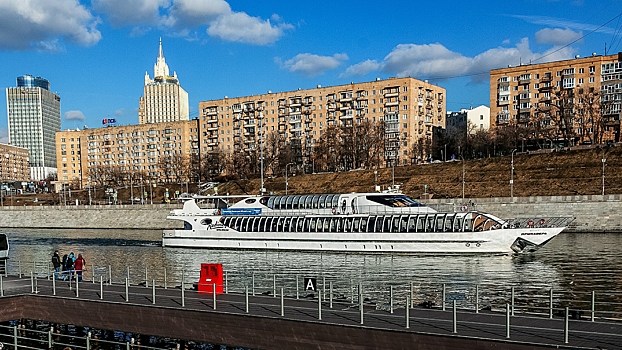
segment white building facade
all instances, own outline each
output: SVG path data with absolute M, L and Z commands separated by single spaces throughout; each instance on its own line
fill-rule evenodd
M 466 133 L 473 134 L 479 131 L 488 131 L 490 128 L 490 108 L 486 106 L 482 105 L 475 108 L 471 107 L 468 109 L 463 108 L 458 112 L 447 112 L 446 123 L 446 126 L 449 133 L 452 129 L 456 131 L 461 131 Z
M 10 87 L 6 89 L 6 99 L 9 135 L 9 144 L 27 149 L 29 153 L 30 176 L 32 180 L 45 180 L 49 175 L 57 173 L 56 162 L 55 133 L 61 130 L 60 96 L 49 90 L 50 83 L 45 79 L 29 75 L 25 75 L 17 78 L 17 87 Z
M 163 54 L 162 43 L 160 38 L 159 53 L 154 68 L 154 77 L 152 80 L 148 73 L 145 73 L 144 82 L 144 95 L 140 98 L 138 115 L 139 119 L 139 124 L 182 121 L 189 121 L 189 109 L 188 94 L 180 85 L 175 71 L 171 77 Z

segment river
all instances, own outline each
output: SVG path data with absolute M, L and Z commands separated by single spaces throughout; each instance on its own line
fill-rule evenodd
M 161 231 L 153 230 L 13 229 L 0 229 L 9 236 L 10 250 L 8 265 L 9 273 L 14 274 L 20 270 L 27 275 L 34 269 L 39 274 L 46 274 L 53 251 L 57 249 L 62 255 L 71 252 L 84 254 L 89 271 L 85 272 L 85 278 L 90 279 L 91 273 L 107 276 L 109 265 L 115 282 L 123 282 L 129 265 L 131 283 L 143 283 L 147 274 L 149 282 L 153 279 L 162 286 L 166 274 L 167 285 L 179 284 L 183 270 L 187 282 L 198 280 L 201 263 L 221 263 L 228 276 L 228 288 L 240 290 L 255 277 L 258 292 L 272 291 L 275 285 L 279 288 L 283 286 L 293 295 L 297 278 L 314 277 L 319 281 L 333 282 L 336 293 L 347 297 L 358 283 L 363 283 L 365 290 L 371 293 L 385 292 L 392 284 L 396 289 L 396 295 L 408 292 L 410 282 L 422 291 L 419 299 L 431 298 L 429 293 L 437 293 L 442 284 L 446 284 L 449 291 L 459 291 L 472 295 L 475 284 L 487 288 L 507 289 L 513 287 L 543 296 L 551 289 L 560 294 L 559 298 L 589 300 L 591 291 L 595 291 L 598 300 L 614 306 L 609 309 L 622 312 L 622 294 L 618 293 L 622 286 L 622 234 L 608 233 L 562 233 L 536 252 L 511 256 L 430 256 L 258 251 L 210 250 L 160 247 Z

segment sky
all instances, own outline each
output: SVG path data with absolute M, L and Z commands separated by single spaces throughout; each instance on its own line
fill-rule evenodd
M 161 37 L 165 59 L 171 72 L 176 71 L 182 87 L 189 93 L 190 119 L 197 117 L 199 101 L 309 88 L 408 76 L 429 81 L 446 89 L 447 111 L 489 104 L 489 70 L 527 63 L 539 63 L 584 56 L 622 51 L 622 0 L 518 0 L 510 3 L 490 0 L 474 1 L 323 0 L 303 1 L 264 0 L 260 1 L 224 0 L 0 0 L 0 87 L 15 87 L 17 77 L 28 73 L 50 80 L 51 90 L 61 96 L 62 130 L 101 127 L 103 118 L 115 118 L 118 125 L 138 124 L 137 110 L 146 71 L 152 77 Z M 0 104 L 0 143 L 8 143 L 6 101 L 5 97 Z

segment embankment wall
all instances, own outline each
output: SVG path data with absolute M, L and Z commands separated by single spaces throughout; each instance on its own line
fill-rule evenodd
M 567 231 L 606 232 L 622 232 L 622 195 L 591 195 L 587 196 L 516 197 L 512 198 L 504 197 L 461 199 L 432 199 L 424 201 L 429 205 L 444 210 L 460 210 L 465 203 L 470 209 L 490 213 L 501 218 L 542 217 L 570 216 L 575 218 Z M 182 206 L 172 205 L 129 205 L 107 206 L 62 206 L 4 207 L 0 209 L 0 227 L 7 228 L 89 228 L 106 229 L 110 228 L 129 229 L 158 229 L 183 227 L 181 221 L 165 220 L 170 210 Z

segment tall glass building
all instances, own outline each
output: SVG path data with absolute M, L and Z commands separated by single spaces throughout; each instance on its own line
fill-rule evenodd
M 11 145 L 28 149 L 29 155 L 30 176 L 32 180 L 42 180 L 57 172 L 56 163 L 55 132 L 61 131 L 60 97 L 49 90 L 50 86 L 49 81 L 43 78 L 25 75 L 17 78 L 17 87 L 10 87 L 6 89 L 6 99 L 9 135 L 9 141 Z

